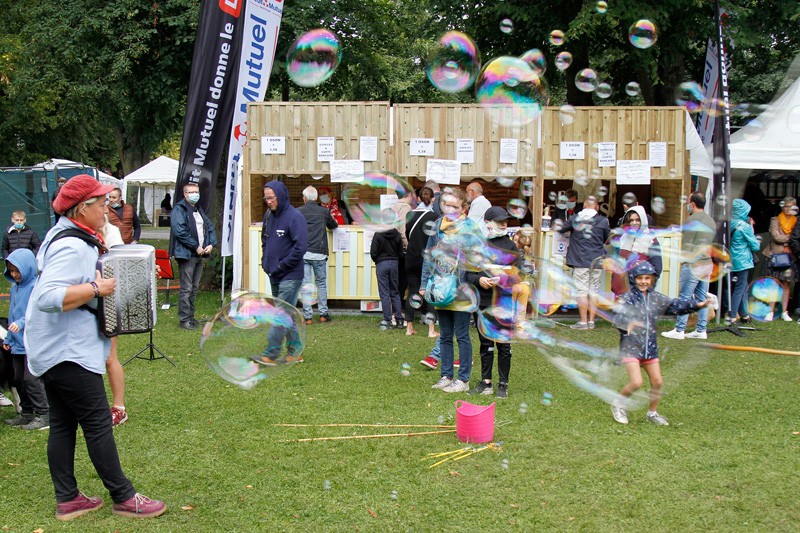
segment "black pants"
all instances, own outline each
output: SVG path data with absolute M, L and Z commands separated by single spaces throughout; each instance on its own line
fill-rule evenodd
M 421 265 L 419 269 L 405 271 L 406 275 L 408 290 L 408 296 L 405 302 L 405 321 L 414 323 L 416 309 L 410 304 L 413 302 L 412 297 L 415 295 L 419 296 L 419 291 L 421 283 Z M 419 310 L 422 314 L 426 313 L 428 307 L 427 302 L 422 298 Z
M 48 415 L 49 409 L 45 390 L 41 379 L 32 375 L 27 367 L 27 358 L 25 354 L 14 354 L 11 356 L 13 372 L 13 383 L 16 388 L 20 398 L 20 406 L 22 414 L 27 414 Z
M 91 372 L 73 362 L 62 362 L 44 373 L 42 377 L 50 406 L 50 426 L 47 452 L 50 471 L 57 502 L 66 502 L 76 497 L 79 489 L 74 474 L 74 464 L 78 423 L 82 427 L 90 458 L 99 476 L 115 503 L 120 503 L 134 496 L 136 491 L 122 470 L 114 438 L 110 410 L 104 387 L 102 375 Z
M 481 376 L 483 380 L 492 381 L 492 374 L 495 350 L 496 349 L 497 354 L 499 381 L 501 383 L 507 384 L 511 365 L 511 344 L 496 342 L 484 337 L 478 329 L 478 333 L 480 344 Z

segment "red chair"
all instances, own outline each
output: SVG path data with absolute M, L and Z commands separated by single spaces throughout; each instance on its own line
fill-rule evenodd
M 170 292 L 170 280 L 174 279 L 172 264 L 167 250 L 159 249 L 155 249 L 155 255 L 156 265 L 160 268 L 159 277 L 167 280 L 166 303 L 162 305 L 162 309 L 170 309 L 170 301 L 169 296 Z

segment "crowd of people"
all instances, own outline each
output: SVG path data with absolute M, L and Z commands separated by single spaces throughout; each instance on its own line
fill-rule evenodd
M 117 357 L 116 342 L 99 333 L 96 316 L 99 299 L 114 292 L 115 279 L 103 278 L 96 269 L 97 258 L 112 246 L 138 242 L 141 230 L 136 212 L 121 199 L 121 191 L 81 174 L 61 184 L 52 206 L 61 216 L 42 241 L 27 224 L 24 211 L 15 211 L 3 238 L 4 275 L 11 285 L 7 332 L 2 344 L 11 361 L 11 383 L 18 394 L 17 415 L 4 422 L 26 430 L 49 430 L 47 456 L 56 497 L 56 518 L 66 521 L 103 507 L 102 499 L 83 495 L 73 475 L 77 429 L 80 424 L 93 466 L 112 496 L 112 512 L 126 516 L 155 517 L 167 511 L 164 503 L 139 494 L 123 472 L 111 429 L 129 419 L 124 403 L 124 373 Z M 508 397 L 514 331 L 523 331 L 534 303 L 532 285 L 537 261 L 532 252 L 532 229 L 509 228 L 509 212 L 486 199 L 480 182 L 471 182 L 465 190 L 429 181 L 417 191 L 410 191 L 383 213 L 396 224 L 373 235 L 369 252 L 375 267 L 383 315 L 379 329 L 404 329 L 406 335 L 415 335 L 416 314 L 422 314 L 434 347 L 419 363 L 440 373 L 432 388 L 445 392 Z M 650 215 L 634 200 L 626 199 L 626 210 L 615 226 L 600 212 L 598 199 L 589 195 L 579 205 L 575 191 L 568 191 L 565 206 L 555 212 L 555 230 L 570 237 L 564 264 L 571 269 L 579 317 L 572 330 L 595 329 L 602 268 L 612 274 L 613 308 L 608 316 L 620 335 L 620 361 L 630 378 L 610 407 L 614 421 L 628 424 L 627 399 L 643 386 L 642 369 L 650 381 L 648 422 L 668 426 L 668 421 L 657 410 L 663 384 L 658 355 L 657 319 L 666 314 L 677 315 L 675 328 L 660 335 L 675 340 L 706 338 L 716 222 L 705 212 L 706 196 L 694 191 L 686 201 L 688 216 L 682 229 L 679 298 L 672 299 L 654 290 L 662 270 L 661 249 Z M 327 298 L 328 232 L 345 222 L 331 191 L 308 186 L 302 193 L 303 206 L 293 207 L 285 183 L 275 180 L 263 187 L 262 264 L 274 296 L 296 307 L 302 291 L 316 291 L 319 323 L 331 322 Z M 171 211 L 172 251 L 180 269 L 179 326 L 192 331 L 198 327 L 194 305 L 204 264 L 218 244 L 213 224 L 199 204 L 200 187 L 188 182 Z M 781 213 L 770 221 L 763 275 L 775 277 L 783 289 L 783 297 L 765 318 L 772 321 L 778 303 L 782 320 L 792 320 L 788 308 L 791 282 L 797 281 L 800 237 L 795 198 L 784 199 Z M 746 293 L 761 246 L 756 237 L 747 201 L 736 199 L 730 225 L 731 287 L 727 318 L 733 323 L 750 321 Z M 473 355 L 470 328 L 475 326 L 479 338 L 480 379 L 471 386 Z M 312 298 L 302 299 L 304 324 L 314 324 Z M 253 357 L 258 364 L 275 365 L 277 353 Z M 687 332 L 688 313 L 698 311 L 696 331 Z M 109 407 L 102 375 L 108 374 L 113 400 Z M 482 251 L 478 258 L 469 255 L 476 241 Z M 14 402 L 0 393 L 0 407 Z M 293 341 L 289 332 L 283 339 L 289 346 Z

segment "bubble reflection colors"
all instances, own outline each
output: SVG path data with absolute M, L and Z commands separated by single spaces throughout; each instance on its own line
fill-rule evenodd
M 546 59 L 541 50 L 534 48 L 524 53 L 520 58 L 522 60 L 526 62 L 536 74 L 541 75 L 546 71 L 547 64 Z
M 765 321 L 769 313 L 771 313 L 775 303 L 781 302 L 783 297 L 783 288 L 777 279 L 770 277 L 762 277 L 753 281 L 750 285 L 748 292 L 747 307 L 748 313 L 754 320 Z
M 607 12 L 608 6 L 607 2 L 601 0 L 596 3 L 595 8 L 596 12 L 600 14 L 604 14 Z
M 591 92 L 597 90 L 598 82 L 596 72 L 590 68 L 585 68 L 577 73 L 575 79 L 575 84 L 578 89 L 583 92 Z
M 564 43 L 565 35 L 563 31 L 558 29 L 554 29 L 556 30 L 552 30 L 549 36 L 549 42 L 554 46 L 560 46 Z
M 602 99 L 606 99 L 611 96 L 613 91 L 610 84 L 604 82 L 598 84 L 595 93 L 598 97 Z
M 574 107 L 568 104 L 563 104 L 559 109 L 558 113 L 559 119 L 562 125 L 568 125 L 573 123 L 575 119 L 576 115 L 576 111 Z
M 666 203 L 664 199 L 660 197 L 654 197 L 651 202 L 651 207 L 652 211 L 656 214 L 663 214 L 666 210 Z
M 541 106 L 547 104 L 547 92 L 543 79 L 535 73 L 527 63 L 519 58 L 503 56 L 492 60 L 483 67 L 476 82 L 476 99 L 491 116 L 494 123 L 509 126 L 523 126 L 535 120 L 541 114 Z
M 567 70 L 572 63 L 573 58 L 571 53 L 567 51 L 558 53 L 554 61 L 555 66 L 559 71 L 563 71 Z
M 476 79 L 481 67 L 480 54 L 476 45 L 468 35 L 457 31 L 451 31 L 444 34 L 437 43 L 437 48 L 432 55 L 426 72 L 429 80 L 439 90 L 449 93 L 457 93 L 470 87 Z
M 501 20 L 499 27 L 501 32 L 505 34 L 509 34 L 513 32 L 514 28 L 514 24 L 512 20 L 508 18 L 504 18 L 506 19 Z
M 293 366 L 302 355 L 305 345 L 305 324 L 298 309 L 281 300 L 258 293 L 245 292 L 223 307 L 212 320 L 204 325 L 200 342 L 201 353 L 208 366 L 223 379 L 244 389 L 251 389 L 263 381 Z
M 509 199 L 507 206 L 507 212 L 513 217 L 520 220 L 526 216 L 527 212 L 527 205 L 525 201 L 519 198 Z
M 398 199 L 403 198 L 413 190 L 409 184 L 401 177 L 389 172 L 374 171 L 365 173 L 363 178 L 360 182 L 352 183 L 346 183 L 342 192 L 342 197 L 354 223 L 373 231 L 384 231 L 401 227 L 405 221 L 395 211 L 388 209 L 381 210 L 381 196 L 394 193 Z
M 680 84 L 677 90 L 675 101 L 676 104 L 685 108 L 690 113 L 696 113 L 701 112 L 705 99 L 702 87 L 696 82 L 692 81 L 688 81 Z
M 296 84 L 303 87 L 316 87 L 331 77 L 340 64 L 342 55 L 339 40 L 330 30 L 321 28 L 307 32 L 296 40 L 291 46 L 287 55 L 286 64 L 288 77 Z
M 625 87 L 625 91 L 628 96 L 635 97 L 640 95 L 641 89 L 639 83 L 633 81 L 628 83 Z
M 629 40 L 634 47 L 641 49 L 647 49 L 654 45 L 657 39 L 657 29 L 654 23 L 646 19 L 640 19 L 629 28 Z

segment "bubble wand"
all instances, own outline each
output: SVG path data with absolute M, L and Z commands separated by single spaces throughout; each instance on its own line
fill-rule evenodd
M 791 356 L 800 356 L 800 352 L 774 349 L 758 347 L 746 346 L 726 345 L 710 343 L 701 343 L 702 346 L 714 349 L 730 351 L 742 351 L 764 353 Z

